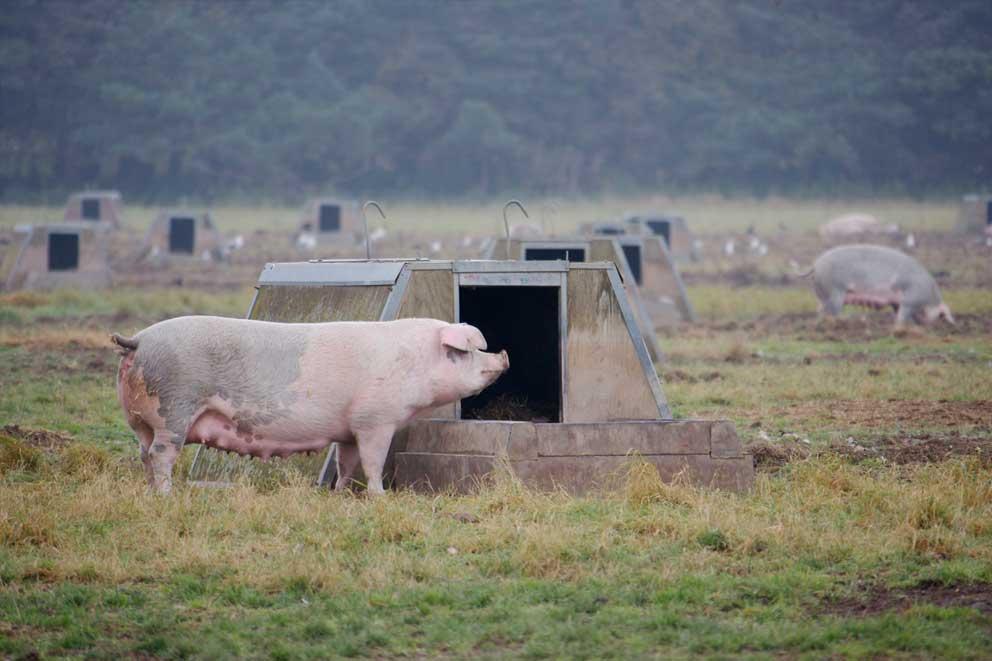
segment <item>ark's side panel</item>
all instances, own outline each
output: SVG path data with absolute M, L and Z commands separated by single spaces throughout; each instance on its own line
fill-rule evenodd
M 643 282 L 641 288 L 641 294 L 645 309 L 654 324 L 658 325 L 669 324 L 678 321 L 696 322 L 696 317 L 675 262 L 661 238 L 645 237 L 643 247 Z
M 19 257 L 27 241 L 27 237 L 19 234 L 14 234 L 10 241 L 5 243 L 0 242 L 0 286 L 6 288 L 14 288 L 14 280 L 11 276 L 15 273 L 15 268 Z
M 639 289 L 635 282 L 628 263 L 622 249 L 616 240 L 610 238 L 594 239 L 589 242 L 589 261 L 613 262 L 623 277 L 623 285 L 630 303 L 630 309 L 640 330 L 641 337 L 653 361 L 663 360 L 663 355 L 650 317 L 644 306 Z
M 568 325 L 566 375 L 566 406 L 563 422 L 582 422 L 638 419 L 647 420 L 660 418 L 659 409 L 637 351 L 606 270 L 571 269 L 568 275 Z

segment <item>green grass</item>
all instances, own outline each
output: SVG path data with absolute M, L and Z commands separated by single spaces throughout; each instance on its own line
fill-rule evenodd
M 149 288 L 121 287 L 105 291 L 67 289 L 48 292 L 23 291 L 0 294 L 0 331 L 16 324 L 54 323 L 76 324 L 80 321 L 94 320 L 102 326 L 107 325 L 106 317 L 121 318 L 132 325 L 137 321 L 156 320 L 188 314 L 212 314 L 224 316 L 243 316 L 247 311 L 251 298 L 251 287 L 246 285 L 243 289 L 220 292 L 209 292 L 178 288 Z
M 184 484 L 192 448 L 185 449 L 172 497 L 154 497 L 146 492 L 134 442 L 113 391 L 118 360 L 106 339 L 110 331 L 127 333 L 160 319 L 192 312 L 243 316 L 251 290 L 123 289 L 100 293 L 13 293 L 0 296 L 0 423 L 68 433 L 76 442 L 54 451 L 32 451 L 14 438 L 0 437 L 0 655 L 185 658 L 502 657 L 892 657 L 987 658 L 992 655 L 992 615 L 962 604 L 902 603 L 867 614 L 835 607 L 839 603 L 867 603 L 876 594 L 992 584 L 992 465 L 975 457 L 899 467 L 877 459 L 855 463 L 823 449 L 850 436 L 869 446 L 874 439 L 961 435 L 990 442 L 992 340 L 980 322 L 992 309 L 989 295 L 979 288 L 951 288 L 946 296 L 956 313 L 970 317 L 960 328 L 892 336 L 887 314 L 851 315 L 835 326 L 816 324 L 813 294 L 799 284 L 785 287 L 694 285 L 689 292 L 705 324 L 662 331 L 661 344 L 671 360 L 659 366 L 667 397 L 680 417 L 729 417 L 745 441 L 793 433 L 810 441 L 812 457 L 760 475 L 752 492 L 736 495 L 661 482 L 653 468 L 632 458 L 621 491 L 582 498 L 531 492 L 502 474 L 475 495 L 392 493 L 380 499 L 328 494 L 291 475 L 279 484 L 204 492 Z
M 69 478 L 45 474 L 2 484 L 0 497 L 0 614 L 13 632 L 0 649 L 9 654 L 87 653 L 106 656 L 146 652 L 165 657 L 286 657 L 448 655 L 624 657 L 647 655 L 738 654 L 876 655 L 897 652 L 966 658 L 990 654 L 989 617 L 969 608 L 926 606 L 868 617 L 823 614 L 833 599 L 858 597 L 860 581 L 899 589 L 934 580 L 956 586 L 992 581 L 992 471 L 974 462 L 954 462 L 909 470 L 852 465 L 825 459 L 795 466 L 776 478 L 762 476 L 752 494 L 737 495 L 663 484 L 646 464 L 632 464 L 625 491 L 610 498 L 583 498 L 536 494 L 503 477 L 476 496 L 428 498 L 407 493 L 372 499 L 328 495 L 299 482 L 265 493 L 246 486 L 220 491 L 181 491 L 169 499 L 147 495 L 135 468 L 119 465 Z M 478 523 L 459 522 L 455 513 L 472 513 Z

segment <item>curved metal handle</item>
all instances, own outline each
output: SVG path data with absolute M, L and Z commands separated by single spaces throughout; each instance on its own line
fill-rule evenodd
M 362 215 L 365 233 L 366 255 L 366 259 L 370 259 L 370 240 L 366 213 L 366 209 L 370 206 L 375 207 L 384 221 L 386 217 L 382 209 L 378 203 L 372 200 L 369 200 L 362 205 Z
M 553 221 L 551 224 L 551 230 L 550 234 L 547 227 L 548 211 L 553 212 L 553 216 L 556 220 L 559 215 L 559 208 L 557 202 L 552 200 L 545 202 L 542 206 L 542 212 L 541 216 L 543 233 L 548 236 L 554 236 L 555 232 Z
M 510 231 L 507 216 L 507 211 L 509 207 L 514 206 L 518 207 L 525 217 L 529 219 L 529 215 L 521 203 L 515 199 L 511 199 L 504 205 L 502 213 L 503 215 L 504 225 L 506 237 L 506 259 L 510 260 Z

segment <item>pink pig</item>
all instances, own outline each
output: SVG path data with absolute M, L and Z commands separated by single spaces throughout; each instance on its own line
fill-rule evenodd
M 360 461 L 371 493 L 382 493 L 382 470 L 394 432 L 425 411 L 481 392 L 510 367 L 507 352 L 485 353 L 487 345 L 482 333 L 473 326 L 430 319 L 408 319 L 386 322 L 282 323 L 204 316 L 174 318 L 150 326 L 130 338 L 112 335 L 122 354 L 117 380 L 117 393 L 128 422 L 138 438 L 149 485 L 161 492 L 170 492 L 172 468 L 184 443 L 197 443 L 263 459 L 322 449 L 338 441 L 338 489 L 348 486 Z

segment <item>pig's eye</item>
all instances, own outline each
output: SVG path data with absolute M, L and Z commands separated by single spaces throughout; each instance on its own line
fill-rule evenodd
M 446 357 L 450 362 L 455 363 L 463 359 L 468 356 L 470 352 L 466 351 L 461 351 L 447 346 L 446 351 Z

